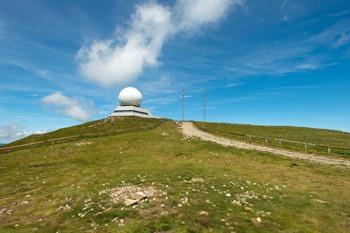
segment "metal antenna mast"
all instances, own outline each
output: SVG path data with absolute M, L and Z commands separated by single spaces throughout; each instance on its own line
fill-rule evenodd
M 184 108 L 184 102 L 185 96 L 184 87 L 182 90 L 181 100 L 182 98 L 182 120 L 183 122 L 185 117 Z
M 207 92 L 208 91 L 204 90 L 204 94 L 203 99 L 204 97 L 203 108 L 203 113 L 204 123 L 206 120 L 207 115 L 206 117 L 207 114 Z

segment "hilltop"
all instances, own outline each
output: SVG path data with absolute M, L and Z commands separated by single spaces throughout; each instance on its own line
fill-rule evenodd
M 163 119 L 121 118 L 117 120 L 101 120 L 59 130 L 44 135 L 33 135 L 10 144 L 16 145 L 41 141 L 46 142 L 31 148 L 26 148 L 0 155 L 0 171 L 2 175 L 0 186 L 0 232 L 187 232 L 346 232 L 349 227 L 350 209 L 350 169 L 314 164 L 309 162 L 287 158 L 261 152 L 237 149 L 199 140 L 195 138 L 184 138 L 177 122 Z M 289 128 L 279 135 L 271 128 L 265 128 L 258 132 L 274 138 L 282 135 L 291 140 L 298 140 L 297 135 L 304 137 L 309 142 L 319 142 L 347 146 L 348 135 L 331 131 L 324 137 L 324 131 L 315 129 L 301 133 L 298 128 Z M 195 123 L 204 129 L 222 136 L 231 137 L 233 132 L 249 135 L 253 132 L 232 130 L 237 126 L 208 123 Z M 67 137 L 67 140 L 49 144 L 48 139 Z M 325 155 L 326 156 L 340 156 L 345 159 L 346 155 Z M 132 205 L 129 200 L 139 200 Z M 76 135 L 81 135 L 75 138 L 68 138 Z

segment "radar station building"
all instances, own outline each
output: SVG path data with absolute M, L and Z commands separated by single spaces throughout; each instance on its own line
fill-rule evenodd
M 151 118 L 155 118 L 151 113 L 150 111 L 144 108 L 141 108 L 142 98 L 143 98 L 141 92 L 137 89 L 133 87 L 127 87 L 123 89 L 122 89 L 118 97 L 119 101 L 119 105 L 115 108 L 114 112 L 109 116 L 112 117 L 116 117 L 133 116 Z

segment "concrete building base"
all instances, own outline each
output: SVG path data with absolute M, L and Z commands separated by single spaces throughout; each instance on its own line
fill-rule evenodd
M 118 106 L 110 116 L 111 117 L 117 117 L 134 116 L 148 118 L 157 118 L 151 114 L 149 110 L 140 107 L 132 106 Z

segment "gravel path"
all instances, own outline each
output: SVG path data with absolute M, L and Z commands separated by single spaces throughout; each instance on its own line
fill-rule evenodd
M 242 149 L 262 151 L 262 152 L 266 152 L 278 155 L 286 156 L 291 158 L 307 160 L 317 163 L 321 164 L 332 165 L 336 165 L 345 167 L 350 168 L 350 160 L 347 160 L 331 158 L 319 155 L 313 155 L 305 153 L 295 152 L 282 149 L 274 148 L 252 144 L 236 140 L 229 139 L 218 136 L 216 136 L 198 129 L 192 122 L 182 122 L 181 125 L 182 131 L 185 137 L 188 138 L 193 137 L 197 137 L 203 140 L 208 141 L 214 142 L 226 146 L 230 146 Z

